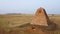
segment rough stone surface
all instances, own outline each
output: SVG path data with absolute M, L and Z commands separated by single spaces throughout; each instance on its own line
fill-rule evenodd
M 37 10 L 34 17 L 33 18 L 31 24 L 36 25 L 47 26 L 48 26 L 49 21 L 50 22 L 48 17 L 44 8 L 41 7 L 38 9 Z

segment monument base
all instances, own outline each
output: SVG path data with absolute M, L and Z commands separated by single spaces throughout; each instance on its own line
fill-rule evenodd
M 27 24 L 23 24 L 23 25 L 17 27 L 27 27 L 27 26 L 33 30 L 38 29 L 50 31 L 52 31 L 56 30 L 57 27 L 56 26 L 58 25 L 54 24 L 50 24 L 47 26 L 36 25 L 28 23 Z
M 35 25 L 31 24 L 32 27 L 30 28 L 34 29 L 37 28 L 43 30 L 52 31 L 56 30 L 57 26 L 56 28 L 56 24 L 52 24 L 48 26 L 47 26 Z

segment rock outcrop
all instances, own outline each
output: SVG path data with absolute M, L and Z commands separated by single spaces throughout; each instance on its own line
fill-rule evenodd
M 31 24 L 44 26 L 48 26 L 49 21 L 50 22 L 46 12 L 44 8 L 40 7 L 35 14 L 35 15 L 32 20 Z

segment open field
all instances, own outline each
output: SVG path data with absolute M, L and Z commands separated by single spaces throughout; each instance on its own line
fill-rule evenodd
M 20 14 L 18 15 L 0 15 L 0 34 L 37 34 L 37 32 L 41 32 L 39 30 L 37 31 L 32 32 L 28 31 L 25 30 L 28 30 L 30 27 L 29 26 L 21 28 L 17 26 L 19 26 L 26 23 L 31 23 L 31 21 L 33 17 L 34 16 L 30 14 L 26 15 L 28 14 Z M 49 16 L 50 20 L 57 24 L 57 28 L 54 32 L 53 30 L 53 34 L 60 34 L 60 16 L 56 16 L 58 15 L 54 16 Z M 51 34 L 52 34 L 52 33 L 51 32 Z

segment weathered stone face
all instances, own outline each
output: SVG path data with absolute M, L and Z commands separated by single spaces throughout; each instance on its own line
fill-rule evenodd
M 49 19 L 44 8 L 40 7 L 42 8 L 39 8 L 35 14 L 35 15 L 32 20 L 31 24 L 36 25 L 47 26 L 49 25 L 47 24 L 49 21 Z

